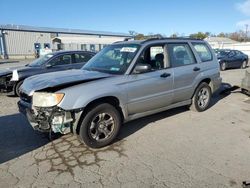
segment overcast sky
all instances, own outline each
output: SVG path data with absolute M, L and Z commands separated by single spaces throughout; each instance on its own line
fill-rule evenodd
M 30 0 L 0 0 L 0 24 L 15 24 L 50 27 L 69 28 L 92 30 L 123 32 L 127 33 L 130 30 L 146 34 L 151 33 L 159 33 L 169 35 L 176 32 L 182 35 L 188 35 L 192 33 L 200 31 L 204 32 L 208 31 L 213 33 L 226 32 L 231 32 L 245 28 L 245 24 L 249 24 L 250 31 L 250 0 L 102 0 L 67 0 L 63 1 L 47 0 L 38 1 Z

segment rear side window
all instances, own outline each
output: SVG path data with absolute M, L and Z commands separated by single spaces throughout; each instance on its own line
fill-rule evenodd
M 195 58 L 188 44 L 182 44 L 176 43 L 178 44 L 171 43 L 173 44 L 168 44 L 168 48 L 169 56 L 172 67 L 176 67 L 188 65 L 193 64 L 197 63 L 196 62 Z
M 192 43 L 201 60 L 202 62 L 211 61 L 212 59 L 212 54 L 210 50 L 209 49 L 206 44 L 200 43 Z
M 79 53 L 77 54 L 75 54 L 75 63 L 82 63 L 87 62 L 94 56 L 90 54 L 85 53 L 87 54 Z
M 49 62 L 50 65 L 55 66 L 62 65 L 71 64 L 71 55 L 69 54 L 64 54 L 66 55 L 62 55 L 55 58 Z

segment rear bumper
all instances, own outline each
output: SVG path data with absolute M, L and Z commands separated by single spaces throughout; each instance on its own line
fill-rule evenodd
M 211 90 L 212 88 L 212 93 L 215 93 L 220 87 L 222 83 L 222 78 L 220 77 L 216 77 L 218 78 L 214 78 L 212 81 L 212 87 Z

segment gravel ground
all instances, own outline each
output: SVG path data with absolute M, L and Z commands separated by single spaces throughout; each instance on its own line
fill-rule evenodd
M 117 140 L 113 145 L 97 150 L 89 149 L 78 141 L 76 136 L 70 134 L 61 137 L 51 142 L 47 139 L 47 135 L 33 131 L 23 116 L 18 113 L 16 105 L 18 99 L 12 96 L 0 95 L 0 187 L 92 187 L 198 187 L 241 187 L 242 181 L 250 180 L 250 98 L 236 91 L 226 96 L 218 94 L 214 96 L 212 107 L 203 113 L 196 113 L 183 108 L 179 108 L 133 121 L 124 125 Z M 244 74 L 244 70 L 235 69 L 222 72 L 223 82 L 238 86 Z

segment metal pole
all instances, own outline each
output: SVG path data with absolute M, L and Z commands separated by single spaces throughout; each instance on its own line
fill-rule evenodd
M 248 24 L 245 25 L 246 29 L 245 38 L 245 43 L 247 41 L 248 33 Z
M 2 30 L 0 30 L 0 39 L 1 51 L 1 55 L 2 53 L 4 60 L 5 58 L 5 49 L 3 37 L 5 37 L 2 35 L 4 35 Z

